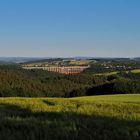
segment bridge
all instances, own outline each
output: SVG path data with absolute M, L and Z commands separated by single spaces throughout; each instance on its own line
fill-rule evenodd
M 61 66 L 57 67 L 35 67 L 25 66 L 27 67 L 23 67 L 23 69 L 29 69 L 27 70 L 38 69 L 47 70 L 47 71 L 60 73 L 65 74 L 77 74 L 82 72 L 86 69 L 90 67 L 88 66 L 65 66 L 59 67 Z

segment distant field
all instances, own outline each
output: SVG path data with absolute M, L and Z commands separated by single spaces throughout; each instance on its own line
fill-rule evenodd
M 72 65 L 87 65 L 91 63 L 92 62 L 96 62 L 93 60 L 76 60 L 74 61 L 70 61 L 69 64 Z
M 5 140 L 19 139 L 20 140 L 38 140 L 38 139 L 42 140 L 51 139 L 51 140 L 64 139 L 70 140 L 75 139 L 84 139 L 88 140 L 93 139 L 100 140 L 104 139 L 109 140 L 117 140 L 121 139 L 126 140 L 132 140 L 140 138 L 140 94 L 127 94 L 125 95 L 115 95 L 97 96 L 81 97 L 65 99 L 63 98 L 0 98 L 0 139 Z
M 115 75 L 119 72 L 115 71 L 113 72 L 111 72 L 99 73 L 93 75 L 106 75 L 107 76 L 111 75 Z
M 140 73 L 140 69 L 135 69 L 137 70 L 131 70 L 132 73 Z
M 118 71 L 113 71 L 115 72 L 110 72 L 100 73 L 94 74 L 97 75 L 104 75 L 109 76 L 110 75 L 114 75 L 118 73 Z M 136 70 L 131 70 L 132 73 L 140 73 L 140 69 L 134 69 Z M 127 70 L 126 72 L 128 72 Z

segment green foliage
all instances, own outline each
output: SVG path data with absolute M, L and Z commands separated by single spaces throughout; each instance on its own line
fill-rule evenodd
M 95 75 L 87 74 L 83 73 L 75 75 L 66 75 L 40 70 L 25 70 L 19 67 L 19 65 L 3 65 L 5 66 L 0 66 L 0 96 L 3 97 L 16 97 L 14 96 L 23 97 L 72 97 L 90 95 L 104 94 L 123 93 L 140 93 L 140 88 L 139 75 L 137 74 L 122 72 L 117 75 Z
M 140 91 L 140 81 L 139 80 L 135 80 L 123 78 L 121 78 L 117 80 L 114 85 L 114 91 L 120 93 L 139 93 Z
M 81 91 L 78 89 L 85 88 L 86 88 L 90 86 L 87 82 L 87 84 L 83 82 L 75 81 L 70 78 L 67 77 L 67 76 L 60 74 L 49 72 L 41 70 L 24 70 L 20 68 L 14 69 L 5 67 L 1 69 L 0 70 L 0 96 L 5 97 L 11 96 L 34 97 L 69 97 L 70 93 L 74 90 Z

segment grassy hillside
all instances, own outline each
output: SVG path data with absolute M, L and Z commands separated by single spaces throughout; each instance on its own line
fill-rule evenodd
M 93 74 L 96 75 L 106 75 L 107 76 L 112 75 L 116 75 L 116 74 L 120 72 L 118 71 L 114 71 L 112 72 L 108 72 Z M 140 73 L 140 69 L 136 69 L 128 71 L 125 72 L 130 72 L 135 74 L 139 74 Z
M 131 95 L 121 95 L 99 96 L 81 97 L 65 99 L 63 98 L 0 98 L 0 139 L 5 140 L 12 140 L 16 139 L 21 140 L 44 140 L 49 139 L 53 140 L 58 139 L 67 139 L 65 140 L 74 139 L 83 139 L 110 140 L 110 139 L 114 140 L 125 139 L 129 140 L 133 139 L 134 140 L 140 138 L 140 94 L 133 94 Z
M 100 102 L 98 101 L 103 102 L 107 102 L 111 103 L 111 102 L 115 103 L 113 102 L 119 103 L 117 102 L 130 103 L 140 103 L 140 95 L 138 94 L 128 94 L 122 95 L 124 94 L 120 94 L 116 95 L 111 95 L 107 96 L 109 95 L 96 96 L 92 96 L 78 97 L 72 99 L 74 100 L 78 100 L 82 101 L 82 100 L 90 102 Z
M 140 69 L 134 69 L 136 70 L 131 70 L 132 73 L 140 73 Z
M 70 60 L 69 65 L 79 65 L 77 66 L 85 65 L 89 65 L 91 63 L 96 62 L 93 60 L 74 60 L 76 61 L 71 61 Z
M 113 75 L 115 75 L 119 72 L 115 71 L 113 72 L 111 72 L 99 73 L 93 75 L 102 75 L 100 76 L 104 75 L 108 76 Z

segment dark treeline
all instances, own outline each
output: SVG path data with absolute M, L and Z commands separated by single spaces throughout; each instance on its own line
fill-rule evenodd
M 15 96 L 26 97 L 72 97 L 79 96 L 92 95 L 103 94 L 124 93 L 140 93 L 140 75 L 136 74 L 122 72 L 117 75 L 111 76 L 96 76 L 89 74 L 84 74 L 86 73 L 75 75 L 66 75 L 40 70 L 25 70 L 21 68 L 17 65 L 6 65 L 4 66 L 0 66 L 0 96 L 5 97 Z

